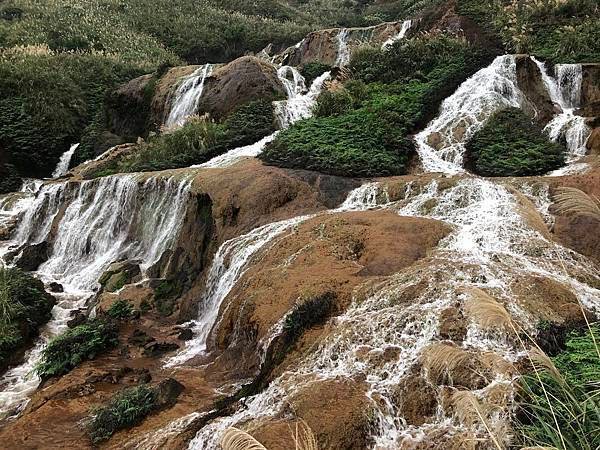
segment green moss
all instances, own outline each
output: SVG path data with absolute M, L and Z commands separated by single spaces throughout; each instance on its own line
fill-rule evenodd
M 159 313 L 164 316 L 170 316 L 173 312 L 176 299 L 181 295 L 183 288 L 182 283 L 176 280 L 163 280 L 155 290 L 154 295 L 154 302 Z
M 519 108 L 510 108 L 498 112 L 489 119 L 482 129 L 478 131 L 466 145 L 467 157 L 467 164 L 475 173 L 485 176 L 521 176 L 540 175 L 563 166 L 565 159 L 565 148 L 558 144 L 551 142 L 542 132 L 541 128 L 528 117 Z
M 89 320 L 88 322 L 69 330 L 53 339 L 43 351 L 41 360 L 36 369 L 37 374 L 43 378 L 62 375 L 68 372 L 84 361 L 93 359 L 98 355 L 116 346 L 118 342 L 117 329 L 113 323 L 102 320 Z
M 283 328 L 283 340 L 286 350 L 298 340 L 305 331 L 313 327 L 324 323 L 330 316 L 335 304 L 336 295 L 330 291 L 325 293 L 308 298 L 296 305 L 286 318 Z
M 158 396 L 156 390 L 145 385 L 141 385 L 136 387 L 123 390 L 113 396 L 107 405 L 91 410 L 91 419 L 87 427 L 89 436 L 94 444 L 107 440 L 117 431 L 133 426 L 139 423 L 157 408 L 157 400 Z
M 54 298 L 45 291 L 43 283 L 18 269 L 14 268 L 0 268 L 0 370 L 6 367 L 14 353 L 28 343 L 31 339 L 37 335 L 39 328 L 51 319 L 51 311 L 55 303 Z

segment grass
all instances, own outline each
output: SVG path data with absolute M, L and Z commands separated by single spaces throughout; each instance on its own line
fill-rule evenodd
M 8 365 L 13 355 L 36 336 L 40 327 L 46 323 L 51 317 L 51 311 L 55 303 L 55 299 L 45 291 L 43 283 L 17 268 L 0 268 L 0 370 Z
M 518 108 L 508 108 L 494 114 L 476 134 L 467 142 L 466 149 L 467 166 L 475 173 L 485 176 L 524 176 L 541 175 L 564 165 L 566 149 L 561 145 L 550 141 L 539 126 L 529 118 Z
M 577 188 L 567 187 L 562 187 L 557 189 L 554 195 L 554 203 L 558 213 L 570 215 L 587 215 L 593 217 L 598 220 L 600 220 L 600 202 L 596 197 L 590 196 Z
M 156 390 L 145 385 L 141 385 L 136 387 L 123 390 L 113 396 L 107 405 L 92 410 L 92 415 L 87 427 L 88 433 L 93 443 L 97 444 L 109 439 L 116 431 L 133 426 L 139 423 L 157 408 L 157 394 Z
M 53 339 L 42 352 L 42 358 L 36 369 L 36 373 L 42 378 L 47 378 L 64 375 L 84 361 L 93 359 L 100 354 L 115 347 L 118 343 L 117 330 L 114 324 L 105 320 L 94 319 L 69 330 Z

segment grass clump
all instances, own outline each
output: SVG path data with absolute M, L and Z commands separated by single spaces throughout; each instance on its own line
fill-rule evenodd
M 113 319 L 120 320 L 128 319 L 133 313 L 133 306 L 127 301 L 123 299 L 119 299 L 111 305 L 107 311 L 107 315 Z
M 17 268 L 0 268 L 0 370 L 6 368 L 15 352 L 22 348 L 36 336 L 40 327 L 46 323 L 51 317 L 51 311 L 55 303 L 55 299 L 45 291 L 43 283 Z
M 88 425 L 88 433 L 93 443 L 96 444 L 109 439 L 115 432 L 135 425 L 139 423 L 157 408 L 157 400 L 158 396 L 156 390 L 146 385 L 141 385 L 136 387 L 123 390 L 114 395 L 107 405 L 93 410 L 91 419 Z
M 287 351 L 302 335 L 307 330 L 323 323 L 329 318 L 334 307 L 336 298 L 335 294 L 331 292 L 326 292 L 320 295 L 310 297 L 298 303 L 286 318 L 283 327 L 283 344 Z
M 594 450 L 600 448 L 600 390 L 598 385 L 600 378 L 600 356 L 597 345 L 600 338 L 600 328 L 596 324 L 585 331 L 574 331 L 567 337 L 565 350 L 552 358 L 538 358 L 538 375 L 527 375 L 522 378 L 519 402 L 518 429 L 522 446 L 531 446 L 550 447 L 569 450 Z
M 100 354 L 115 347 L 118 343 L 118 335 L 116 326 L 109 321 L 94 319 L 69 330 L 53 339 L 43 351 L 41 360 L 36 369 L 37 374 L 43 378 L 64 375 L 84 361 L 93 359 Z
M 486 123 L 469 141 L 466 146 L 468 165 L 475 173 L 485 176 L 521 176 L 540 175 L 564 165 L 565 159 L 565 150 L 562 145 L 551 142 L 538 126 L 518 108 L 510 108 L 495 113 Z

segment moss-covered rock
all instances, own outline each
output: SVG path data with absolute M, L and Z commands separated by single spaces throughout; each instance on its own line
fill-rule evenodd
M 562 145 L 549 141 L 548 137 L 542 133 L 542 129 L 518 108 L 510 108 L 495 113 L 481 129 L 468 142 L 466 148 L 467 159 L 466 164 L 468 168 L 479 175 L 488 176 L 523 176 L 540 175 L 562 166 L 565 161 L 565 149 Z

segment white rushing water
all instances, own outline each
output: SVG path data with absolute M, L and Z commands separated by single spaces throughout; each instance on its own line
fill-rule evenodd
M 68 150 L 61 156 L 59 161 L 52 175 L 52 178 L 56 178 L 60 177 L 64 175 L 68 172 L 71 160 L 75 151 L 76 151 L 80 144 L 78 143 L 72 145 L 69 150 Z
M 96 287 L 99 278 L 112 262 L 124 259 L 140 261 L 143 270 L 154 264 L 176 239 L 187 209 L 190 180 L 151 178 L 140 180 L 137 175 L 122 175 L 75 183 L 54 183 L 43 186 L 35 199 L 29 198 L 29 203 L 13 241 L 12 245 L 34 244 L 47 240 L 54 225 L 56 229 L 50 258 L 37 270 L 37 276 L 45 282 L 59 282 L 66 292 L 56 295 L 59 303 L 53 308 L 51 321 L 41 330 L 41 336 L 31 350 L 27 352 L 24 363 L 8 371 L 0 380 L 0 416 L 5 416 L 19 411 L 28 402 L 28 397 L 39 385 L 40 380 L 33 372 L 48 341 L 67 329 L 72 311 L 83 308 Z
M 405 20 L 402 24 L 400 31 L 396 35 L 391 37 L 382 44 L 382 49 L 386 49 L 392 46 L 396 42 L 401 40 L 405 37 L 407 32 L 409 31 L 413 24 L 413 20 Z
M 541 72 L 543 80 L 551 100 L 562 109 L 544 128 L 551 140 L 556 142 L 564 140 L 568 151 L 567 162 L 572 163 L 586 154 L 586 142 L 592 130 L 586 125 L 584 117 L 575 114 L 575 110 L 581 106 L 582 76 L 582 66 L 578 64 L 560 64 L 555 66 L 555 78 L 549 75 L 545 64 L 532 57 L 532 59 L 537 65 Z M 564 174 L 564 170 L 572 170 L 572 166 L 565 169 L 560 169 L 552 174 L 557 175 Z
M 211 75 L 213 66 L 210 64 L 206 64 L 195 71 L 181 82 L 176 91 L 172 100 L 172 104 L 169 115 L 165 123 L 167 128 L 171 127 L 180 126 L 184 124 L 188 118 L 196 113 L 199 101 L 203 93 L 206 79 Z
M 338 47 L 337 50 L 336 60 L 334 65 L 337 67 L 343 67 L 347 65 L 350 61 L 351 55 L 350 49 L 348 44 L 349 34 L 349 30 L 345 28 L 340 29 L 336 37 Z
M 442 172 L 453 174 L 463 172 L 463 158 L 465 150 L 465 142 L 479 130 L 490 116 L 497 111 L 509 107 L 519 107 L 522 103 L 523 96 L 517 85 L 515 57 L 511 55 L 498 56 L 488 67 L 479 71 L 461 85 L 454 94 L 443 101 L 438 117 L 428 124 L 427 128 L 416 135 L 415 140 L 424 172 Z
M 172 367 L 182 364 L 194 357 L 205 353 L 210 332 L 215 326 L 222 303 L 229 293 L 246 271 L 257 254 L 264 251 L 267 247 L 275 245 L 276 239 L 300 224 L 314 217 L 314 214 L 288 219 L 261 226 L 248 233 L 232 239 L 222 244 L 215 256 L 208 274 L 204 294 L 199 307 L 199 318 L 193 323 L 194 339 L 187 341 L 185 349 L 167 360 L 166 367 Z M 377 206 L 377 199 L 380 193 L 379 186 L 374 183 L 368 183 L 350 192 L 341 206 L 331 212 L 356 211 L 371 209 Z

